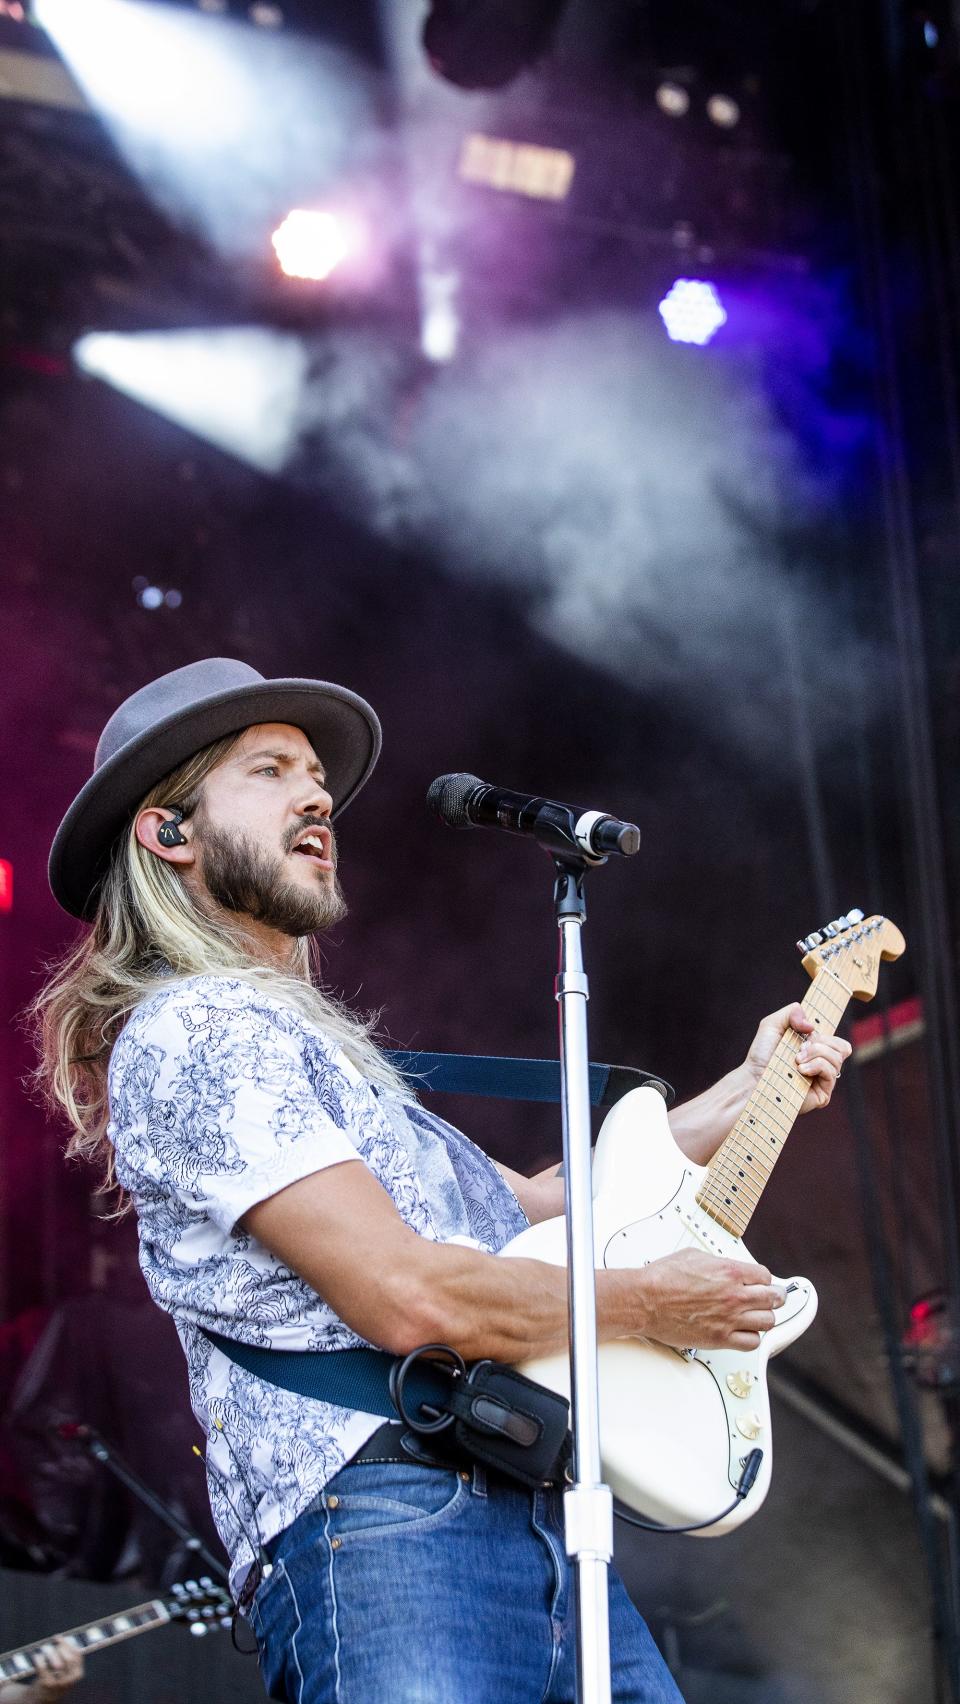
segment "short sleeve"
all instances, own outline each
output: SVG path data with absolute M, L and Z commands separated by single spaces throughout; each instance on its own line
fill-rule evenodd
M 111 1063 L 111 1111 L 120 1180 L 134 1191 L 152 1185 L 178 1197 L 188 1215 L 206 1215 L 227 1237 L 246 1210 L 290 1184 L 340 1162 L 357 1158 L 368 1088 L 354 1081 L 338 1060 L 336 1047 L 318 1035 L 311 1046 L 294 1014 L 249 984 L 204 982 L 181 985 L 136 1015 L 117 1043 Z

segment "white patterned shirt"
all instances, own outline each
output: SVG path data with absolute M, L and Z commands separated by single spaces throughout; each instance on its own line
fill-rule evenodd
M 344 1160 L 361 1158 L 386 1190 L 406 1223 L 430 1241 L 467 1240 L 494 1253 L 527 1225 L 521 1207 L 493 1164 L 467 1137 L 424 1109 L 374 1089 L 334 1042 L 293 1009 L 240 978 L 214 975 L 169 981 L 136 1009 L 115 1044 L 110 1063 L 110 1137 L 115 1147 L 117 1178 L 132 1198 L 138 1216 L 141 1267 L 154 1300 L 173 1317 L 187 1358 L 192 1407 L 207 1436 L 208 1486 L 215 1523 L 231 1559 L 231 1584 L 237 1593 L 257 1548 L 289 1525 L 382 1422 L 380 1417 L 301 1397 L 256 1379 L 215 1349 L 199 1327 L 251 1344 L 294 1350 L 336 1350 L 365 1344 L 310 1286 L 237 1224 L 248 1209 L 298 1180 Z

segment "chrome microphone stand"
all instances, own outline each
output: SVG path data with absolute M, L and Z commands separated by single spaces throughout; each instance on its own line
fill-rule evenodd
M 613 1495 L 601 1478 L 595 1266 L 594 1251 L 589 1068 L 586 1009 L 589 992 L 582 951 L 582 929 L 586 915 L 582 881 L 593 860 L 555 855 L 556 880 L 554 894 L 560 946 L 556 993 L 559 1015 L 569 1319 L 574 1478 L 564 1497 L 566 1551 L 574 1565 L 577 1630 L 577 1704 L 611 1704 L 611 1684 L 608 1594 L 608 1572 L 613 1552 Z

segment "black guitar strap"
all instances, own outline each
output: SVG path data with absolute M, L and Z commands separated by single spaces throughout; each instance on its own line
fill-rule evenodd
M 559 1103 L 561 1082 L 559 1060 L 391 1050 L 385 1055 L 417 1090 L 456 1093 L 530 1102 Z M 673 1088 L 661 1078 L 635 1068 L 591 1062 L 589 1069 L 591 1106 L 610 1107 L 633 1088 L 648 1085 L 658 1090 L 669 1107 L 675 1099 Z

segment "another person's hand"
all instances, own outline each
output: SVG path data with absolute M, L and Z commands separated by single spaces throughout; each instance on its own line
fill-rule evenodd
M 57 1704 L 74 1685 L 83 1678 L 84 1662 L 83 1654 L 65 1638 L 57 1638 L 44 1645 L 39 1652 L 34 1653 L 34 1661 L 38 1672 L 37 1677 L 30 1689 L 24 1689 L 26 1698 L 33 1704 Z
M 797 1002 L 762 1019 L 747 1056 L 746 1064 L 758 1081 L 785 1032 L 790 1028 L 805 1038 L 796 1055 L 795 1061 L 798 1072 L 808 1079 L 808 1091 L 800 1110 L 804 1113 L 828 1106 L 843 1065 L 852 1052 L 851 1043 L 834 1035 L 822 1034 Z

